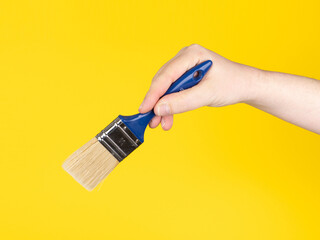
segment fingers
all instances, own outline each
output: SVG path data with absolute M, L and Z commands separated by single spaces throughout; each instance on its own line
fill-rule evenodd
M 171 129 L 173 124 L 173 115 L 168 115 L 170 116 L 159 117 L 161 116 L 156 116 L 151 120 L 149 124 L 150 128 L 156 128 L 160 123 L 161 121 L 161 125 L 164 131 L 165 129 L 166 131 Z
M 154 111 L 157 116 L 170 116 L 170 115 L 184 112 L 192 110 L 206 105 L 208 100 L 208 96 L 209 94 L 207 89 L 204 84 L 200 84 L 189 89 L 180 92 L 167 95 L 160 99 L 156 104 Z
M 161 117 L 160 116 L 156 116 L 154 117 L 153 117 L 151 121 L 149 123 L 149 127 L 152 128 L 156 128 L 159 124 L 161 120 Z
M 187 90 L 177 93 L 171 94 L 162 98 L 163 94 L 167 91 L 171 84 L 175 81 L 188 70 L 204 60 L 212 59 L 210 55 L 206 54 L 207 50 L 198 45 L 191 45 L 191 46 L 184 48 L 173 58 L 161 67 L 161 69 L 157 72 L 152 81 L 150 88 L 145 97 L 139 109 L 139 113 L 145 113 L 153 109 L 157 116 L 152 119 L 148 125 L 152 128 L 156 128 L 161 123 L 162 128 L 165 130 L 171 129 L 173 122 L 173 114 L 188 111 L 206 105 L 207 96 L 204 96 L 205 91 L 204 87 L 200 87 L 201 83 L 199 85 Z
M 173 115 L 169 115 L 167 116 L 163 116 L 161 119 L 161 125 L 163 129 L 163 130 L 167 131 L 170 130 L 173 124 Z
M 192 46 L 183 49 L 172 59 L 163 66 L 157 73 L 154 77 L 151 84 L 150 88 L 146 95 L 144 100 L 139 109 L 139 112 L 144 113 L 149 111 L 154 108 L 155 105 L 160 98 L 165 93 L 172 83 L 180 77 L 184 73 L 189 69 L 196 65 L 196 64 L 200 62 L 199 58 L 201 54 L 197 55 L 198 51 L 199 50 Z

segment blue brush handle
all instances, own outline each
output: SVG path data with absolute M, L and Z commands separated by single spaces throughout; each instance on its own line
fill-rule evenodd
M 208 60 L 201 63 L 192 68 L 186 72 L 178 79 L 172 84 L 163 96 L 190 88 L 198 84 L 205 75 L 212 65 L 212 61 Z M 150 121 L 155 115 L 153 109 L 152 111 L 142 114 L 138 114 L 131 116 L 124 116 L 120 115 L 119 117 L 122 121 L 140 141 L 141 143 L 144 142 L 144 133 L 147 126 Z M 194 76 L 196 72 L 199 73 Z

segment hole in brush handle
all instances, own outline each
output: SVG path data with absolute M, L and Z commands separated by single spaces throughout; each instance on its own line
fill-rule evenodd
M 203 72 L 204 71 L 198 70 L 194 72 L 193 77 L 194 81 L 199 82 L 203 77 Z

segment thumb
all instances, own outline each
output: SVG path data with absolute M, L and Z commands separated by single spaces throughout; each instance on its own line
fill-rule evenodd
M 154 111 L 156 115 L 161 116 L 165 116 L 184 112 L 196 109 L 203 106 L 207 105 L 208 99 L 208 94 L 206 94 L 206 90 L 201 83 L 198 85 L 193 87 L 189 89 L 179 92 L 167 95 L 160 99 L 155 106 Z

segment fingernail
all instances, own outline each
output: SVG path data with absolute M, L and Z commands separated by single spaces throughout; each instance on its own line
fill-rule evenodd
M 140 106 L 138 110 L 140 112 L 143 106 L 145 100 L 144 99 Z
M 163 117 L 161 120 L 161 123 L 162 129 L 165 125 L 165 121 Z
M 162 116 L 165 115 L 169 115 L 170 113 L 170 108 L 168 104 L 166 103 L 161 103 L 158 107 L 158 115 Z

